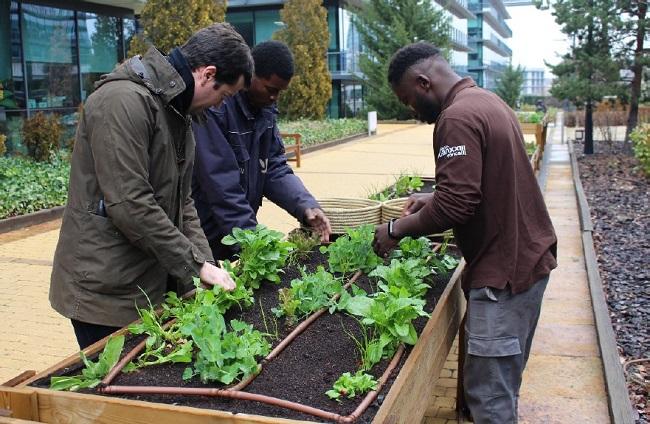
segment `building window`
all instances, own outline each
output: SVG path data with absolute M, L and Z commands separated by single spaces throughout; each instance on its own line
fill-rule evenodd
M 80 103 L 74 16 L 74 11 L 27 4 L 22 4 L 22 21 L 23 49 L 27 74 L 27 85 L 29 96 L 27 103 L 27 109 L 46 108 L 75 107 Z
M 113 16 L 107 16 L 83 12 L 78 12 L 77 17 L 78 24 L 79 55 L 81 82 L 81 100 L 84 101 L 93 90 L 94 84 L 99 79 L 101 75 L 111 72 L 117 64 L 122 55 L 120 41 L 118 34 L 118 18 Z

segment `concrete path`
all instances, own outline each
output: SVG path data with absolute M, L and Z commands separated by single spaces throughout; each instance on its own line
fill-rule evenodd
M 549 156 L 545 198 L 558 238 L 558 268 L 553 271 L 543 300 L 542 311 L 522 383 L 519 412 L 520 422 L 549 424 L 576 423 L 604 424 L 610 422 L 605 384 L 585 266 L 577 206 L 567 146 L 561 141 L 560 120 L 555 127 L 549 129 L 549 143 L 545 155 Z M 426 420 L 426 424 L 443 423 L 455 423 L 455 380 L 457 367 L 457 352 L 452 351 L 442 372 L 438 386 L 434 388 Z
M 560 144 L 557 130 L 548 151 L 551 156 L 546 189 L 546 199 L 559 239 L 559 268 L 554 271 L 546 293 L 539 325 L 532 352 L 524 378 L 520 408 L 521 421 L 527 423 L 609 423 L 602 371 L 597 344 L 583 258 L 576 205 L 566 147 Z M 4 324 L 0 330 L 0 383 L 27 369 L 41 370 L 74 353 L 77 347 L 70 323 L 50 308 L 47 298 L 52 257 L 58 236 L 58 221 L 0 236 L 0 321 Z M 432 127 L 423 125 L 380 126 L 379 135 L 303 156 L 303 166 L 295 171 L 317 197 L 365 197 L 371 192 L 390 184 L 399 173 L 408 172 L 433 175 L 434 169 L 431 143 Z M 425 419 L 426 423 L 446 423 L 454 418 L 457 352 L 455 347 L 448 357 L 436 388 L 432 388 L 430 405 Z M 297 226 L 297 222 L 282 210 L 266 201 L 259 215 L 259 221 L 284 232 Z

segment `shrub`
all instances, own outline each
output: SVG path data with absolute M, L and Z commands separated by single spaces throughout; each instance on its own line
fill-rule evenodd
M 6 152 L 6 147 L 5 143 L 7 138 L 6 135 L 2 134 L 0 134 L 0 157 L 2 157 Z
M 60 139 L 63 129 L 57 115 L 52 115 L 46 116 L 43 112 L 39 112 L 24 121 L 23 128 L 23 136 L 24 142 L 27 147 L 29 155 L 37 161 L 41 162 L 50 160 L 58 148 Z
M 301 134 L 301 144 L 304 146 L 318 144 L 350 136 L 367 133 L 367 121 L 360 119 L 337 119 L 315 120 L 299 119 L 301 120 L 287 121 L 282 120 L 278 123 L 281 132 L 286 133 L 297 133 Z M 284 140 L 286 145 L 293 144 L 293 139 L 289 139 Z
M 650 124 L 642 124 L 635 129 L 630 135 L 630 137 L 633 142 L 633 148 L 635 156 L 639 161 L 641 169 L 647 177 L 650 177 Z

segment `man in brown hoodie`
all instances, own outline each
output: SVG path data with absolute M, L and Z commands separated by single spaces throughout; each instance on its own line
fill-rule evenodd
M 451 228 L 467 264 L 462 276 L 462 286 L 468 301 L 466 321 L 466 353 L 464 369 L 465 398 L 476 423 L 517 423 L 517 403 L 521 380 L 539 315 L 543 295 L 551 270 L 556 267 L 556 237 L 539 187 L 525 152 L 522 133 L 514 112 L 495 94 L 476 86 L 471 78 L 462 78 L 454 72 L 435 46 L 424 41 L 406 46 L 394 54 L 389 67 L 388 80 L 401 102 L 411 108 L 423 122 L 435 123 L 433 142 L 436 166 L 436 193 L 411 196 L 402 217 L 376 228 L 375 250 L 384 257 L 402 237 L 438 233 Z

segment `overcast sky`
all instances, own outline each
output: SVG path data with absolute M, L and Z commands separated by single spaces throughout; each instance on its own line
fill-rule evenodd
M 505 40 L 513 52 L 512 62 L 515 66 L 519 64 L 526 68 L 544 68 L 544 60 L 552 64 L 557 64 L 560 60 L 559 56 L 567 52 L 569 43 L 552 16 L 550 10 L 539 10 L 533 6 L 517 6 L 506 8 L 512 18 L 506 21 L 512 30 L 513 34 L 512 38 Z M 549 73 L 551 69 L 545 68 Z

